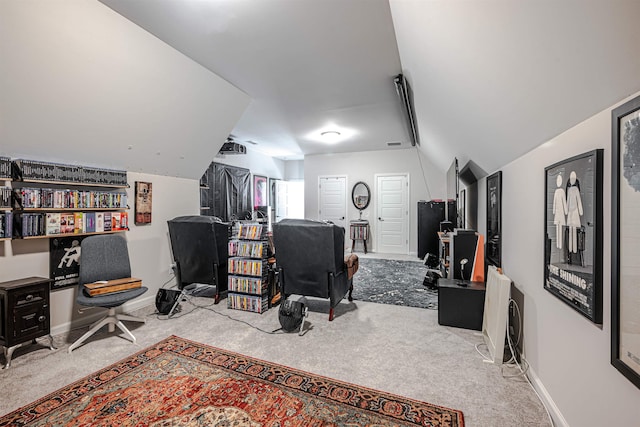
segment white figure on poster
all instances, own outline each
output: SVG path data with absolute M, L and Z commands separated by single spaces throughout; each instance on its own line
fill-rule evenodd
M 566 216 L 568 212 L 566 195 L 564 190 L 562 187 L 562 175 L 558 174 L 556 183 L 558 188 L 555 190 L 553 202 L 554 225 L 556 225 L 556 245 L 558 249 L 561 249 L 563 244 L 563 228 L 566 223 Z
M 569 252 L 578 253 L 578 242 L 577 240 L 578 230 L 581 226 L 581 222 L 580 218 L 583 214 L 583 209 L 580 192 L 579 184 L 576 184 L 576 174 L 574 170 L 570 174 L 569 183 L 567 193 L 567 204 L 568 210 L 567 225 L 569 229 L 569 237 L 568 248 Z
M 58 266 L 59 269 L 64 267 L 68 268 L 71 267 L 72 264 L 77 263 L 79 264 L 79 260 L 81 252 L 81 248 L 80 244 L 78 240 L 73 240 L 70 248 L 64 248 L 65 253 L 63 257 L 62 257 Z

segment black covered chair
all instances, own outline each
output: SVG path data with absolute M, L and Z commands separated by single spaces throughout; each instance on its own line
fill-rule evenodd
M 285 219 L 273 225 L 273 232 L 276 254 L 276 263 L 278 267 L 282 294 L 285 298 L 293 294 L 313 297 L 326 298 L 330 300 L 329 321 L 333 320 L 334 314 L 334 309 L 349 291 L 349 301 L 351 301 L 352 279 L 349 278 L 344 256 L 344 228 L 336 225 L 320 221 L 296 219 Z
M 225 295 L 228 288 L 227 280 L 228 244 L 230 225 L 222 222 L 217 218 L 210 216 L 181 216 L 168 221 L 168 226 L 173 256 L 176 266 L 176 278 L 179 289 L 191 284 L 207 285 L 212 288 L 216 304 Z M 199 293 L 196 291 L 195 295 L 211 296 L 210 292 Z
M 100 307 L 109 309 L 107 315 L 93 324 L 87 332 L 69 347 L 68 352 L 70 353 L 105 325 L 108 325 L 109 332 L 114 332 L 116 326 L 135 344 L 136 338 L 122 322 L 123 320 L 140 322 L 144 323 L 145 319 L 123 314 L 116 314 L 116 308 L 125 303 L 145 293 L 148 289 L 144 287 L 103 295 L 90 296 L 86 293 L 84 285 L 98 281 L 119 279 L 131 277 L 131 271 L 127 243 L 123 236 L 116 234 L 106 234 L 90 236 L 82 241 L 81 246 L 78 293 L 76 299 L 77 304 L 87 307 Z

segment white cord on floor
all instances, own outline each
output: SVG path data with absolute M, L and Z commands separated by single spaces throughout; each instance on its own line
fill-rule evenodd
M 519 307 L 515 300 L 509 298 L 509 307 L 512 303 L 516 310 L 519 325 L 518 332 L 518 338 L 515 344 L 515 346 L 511 339 L 509 316 L 507 316 L 507 341 L 511 354 L 511 358 L 501 366 L 501 371 L 503 378 L 510 378 L 521 377 L 525 378 L 528 383 L 542 404 L 552 427 L 555 426 L 553 419 L 544 401 L 526 374 L 528 371 L 530 366 L 525 360 L 525 368 L 518 362 L 515 348 L 520 342 L 522 331 L 522 319 Z M 513 366 L 514 365 L 518 368 L 519 373 L 511 375 L 504 375 L 504 368 L 509 365 Z

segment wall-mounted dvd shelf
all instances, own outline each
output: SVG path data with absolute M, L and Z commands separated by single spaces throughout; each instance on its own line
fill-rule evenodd
M 117 230 L 113 231 L 101 232 L 69 233 L 53 235 L 39 235 L 29 236 L 18 238 L 14 237 L 13 239 L 27 240 L 40 239 L 47 239 L 55 237 L 65 237 L 82 236 L 86 236 L 100 234 L 107 234 L 124 232 L 129 230 Z M 2 240 L 12 240 L 9 238 L 5 238 Z
M 9 182 L 12 187 L 0 187 L 0 239 L 28 239 L 86 235 L 128 231 L 127 194 L 125 190 L 128 186 L 126 171 L 114 170 L 20 159 L 8 162 L 6 158 L 0 158 L 0 177 L 3 172 L 11 178 L 1 180 Z

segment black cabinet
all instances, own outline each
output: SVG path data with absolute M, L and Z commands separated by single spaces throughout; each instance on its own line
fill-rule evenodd
M 475 330 L 482 330 L 486 285 L 482 282 L 472 282 L 467 280 L 451 279 L 442 278 L 438 280 L 438 322 L 440 325 L 456 327 Z
M 418 201 L 418 214 L 417 218 L 418 222 L 418 258 L 423 259 L 427 253 L 437 255 L 439 251 L 439 242 L 437 232 L 440 231 L 440 222 L 445 220 L 445 203 L 440 201 Z
M 9 367 L 13 351 L 25 343 L 49 334 L 50 346 L 53 350 L 52 339 L 50 335 L 50 319 L 49 300 L 51 279 L 36 277 L 29 278 L 21 279 L 0 283 L 0 343 L 3 347 L 5 359 L 5 368 Z
M 435 255 L 439 254 L 439 239 L 437 233 L 440 229 L 440 223 L 448 219 L 455 229 L 457 221 L 456 203 L 453 199 L 446 203 L 446 210 L 444 201 L 419 201 L 418 204 L 417 226 L 418 230 L 418 258 L 423 259 L 428 252 Z

